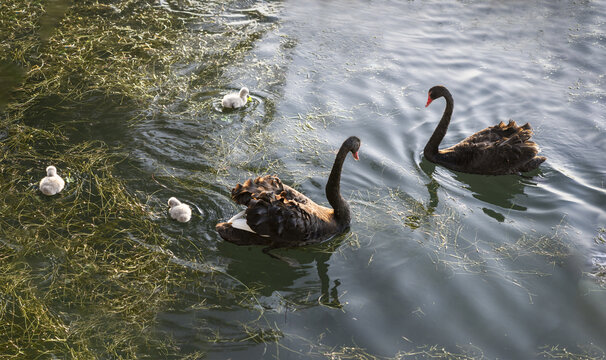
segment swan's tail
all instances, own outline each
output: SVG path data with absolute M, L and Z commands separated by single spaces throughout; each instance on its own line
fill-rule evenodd
M 536 156 L 530 160 L 520 167 L 519 171 L 522 172 L 526 172 L 531 171 L 539 167 L 546 159 L 546 157 L 542 156 Z
M 271 239 L 264 237 L 260 236 L 256 233 L 234 228 L 232 223 L 226 222 L 216 224 L 216 230 L 223 239 L 229 242 L 233 243 L 237 245 L 271 245 Z

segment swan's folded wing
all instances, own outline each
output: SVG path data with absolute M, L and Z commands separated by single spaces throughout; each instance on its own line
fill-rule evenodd
M 311 204 L 314 202 L 313 201 L 303 194 L 287 185 L 283 185 L 283 189 L 279 194 L 281 197 L 285 199 L 290 201 L 294 201 L 300 204 Z
M 251 199 L 259 199 L 263 193 L 271 193 L 277 195 L 287 200 L 296 201 L 302 204 L 310 203 L 310 201 L 307 197 L 296 190 L 282 183 L 280 179 L 277 176 L 267 175 L 253 179 L 249 179 L 242 184 L 238 184 L 231 190 L 232 198 L 236 203 L 248 206 Z
M 469 169 L 473 172 L 475 168 L 480 173 L 503 173 L 505 168 L 514 171 L 527 171 L 525 164 L 533 160 L 536 156 L 539 150 L 538 146 L 530 140 L 533 133 L 529 123 L 518 127 L 515 121 L 511 121 L 506 125 L 502 122 L 495 126 L 483 130 L 469 137 L 460 143 L 447 150 L 452 150 L 458 154 L 453 160 Z
M 283 185 L 279 178 L 275 176 L 266 175 L 266 176 L 246 180 L 243 184 L 238 184 L 231 191 L 232 198 L 236 203 L 247 206 L 251 199 L 257 199 L 265 192 L 278 194 L 283 191 Z
M 268 175 L 254 179 L 249 179 L 242 184 L 238 184 L 232 191 L 232 197 L 235 202 L 247 206 L 246 213 L 246 222 L 251 229 L 261 236 L 267 236 L 282 241 L 302 244 L 322 238 L 326 234 L 331 234 L 337 230 L 334 221 L 334 210 L 318 205 L 298 191 L 282 183 L 278 177 Z
M 308 212 L 304 204 L 301 204 L 296 201 L 289 200 L 284 197 L 268 192 L 259 194 L 258 198 L 251 199 L 248 205 L 246 212 L 247 223 L 253 230 L 259 234 L 282 239 L 288 242 L 303 242 L 308 240 L 314 229 L 317 224 L 317 220 Z
M 528 140 L 532 134 L 532 129 L 528 123 L 520 127 L 513 120 L 509 120 L 508 125 L 501 121 L 499 124 L 481 130 L 463 140 L 458 144 L 481 144 L 492 143 L 511 138 L 517 134 L 518 136 L 523 135 L 525 139 L 523 141 Z

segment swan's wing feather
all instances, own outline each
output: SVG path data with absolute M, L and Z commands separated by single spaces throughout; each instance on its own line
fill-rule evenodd
M 295 201 L 302 204 L 307 204 L 312 202 L 309 198 L 296 190 L 282 183 L 280 179 L 277 176 L 267 175 L 253 179 L 249 179 L 242 184 L 238 184 L 231 191 L 232 198 L 236 203 L 247 206 L 250 200 L 254 198 L 259 198 L 264 193 L 272 193 L 290 201 Z
M 282 239 L 289 242 L 303 242 L 308 240 L 313 233 L 318 224 L 317 219 L 309 213 L 307 206 L 273 193 L 262 193 L 258 198 L 253 198 L 249 203 L 246 212 L 247 223 L 253 230 L 259 234 Z
M 461 141 L 459 144 L 478 144 L 494 142 L 509 138 L 521 132 L 528 133 L 528 139 L 532 133 L 529 123 L 521 127 L 517 126 L 516 122 L 511 119 L 507 125 L 502 120 L 499 124 L 486 128 L 475 133 Z
M 287 185 L 283 185 L 283 189 L 280 195 L 283 198 L 290 201 L 294 201 L 300 204 L 309 204 L 313 203 L 313 201 L 303 194 Z
M 232 198 L 236 203 L 247 206 L 251 199 L 258 198 L 261 194 L 266 192 L 271 193 L 279 193 L 283 191 L 283 187 L 282 183 L 278 177 L 267 175 L 268 176 L 258 177 L 254 179 L 248 179 L 242 184 L 237 184 L 231 191 Z
M 519 126 L 511 119 L 507 125 L 501 122 L 497 125 L 482 130 L 465 139 L 455 146 L 444 150 L 443 154 L 450 157 L 459 166 L 473 172 L 489 174 L 515 173 L 521 171 L 528 171 L 536 167 L 546 159 L 536 156 L 539 150 L 538 146 L 530 139 L 533 133 L 529 124 Z
M 266 236 L 286 242 L 303 244 L 308 241 L 321 238 L 323 234 L 335 232 L 337 228 L 333 210 L 316 204 L 306 196 L 294 189 L 282 183 L 277 176 L 266 175 L 255 179 L 250 179 L 232 189 L 232 198 L 235 202 L 246 206 L 246 221 L 252 230 L 261 236 Z

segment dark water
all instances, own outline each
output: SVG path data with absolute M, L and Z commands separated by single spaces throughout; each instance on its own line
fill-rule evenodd
M 171 243 L 170 250 L 184 266 L 212 266 L 234 278 L 227 286 L 258 288 L 258 303 L 253 307 L 206 293 L 204 289 L 183 289 L 171 308 L 158 315 L 157 333 L 171 335 L 184 354 L 198 349 L 209 353 L 209 359 L 307 358 L 353 346 L 377 356 L 392 357 L 434 345 L 449 352 L 489 358 L 533 358 L 555 346 L 577 353 L 606 351 L 606 294 L 589 274 L 606 261 L 606 245 L 597 242 L 600 229 L 606 227 L 606 121 L 606 1 L 320 1 L 248 2 L 240 8 L 225 8 L 212 28 L 187 14 L 197 14 L 198 2 L 161 2 L 165 10 L 184 14 L 192 33 L 231 42 L 225 29 L 254 29 L 251 45 L 219 73 L 205 74 L 205 63 L 176 64 L 183 88 L 179 94 L 157 99 L 149 109 L 117 109 L 112 105 L 100 105 L 93 115 L 105 121 L 79 131 L 122 147 L 129 153 L 129 161 L 122 164 L 119 175 L 126 179 L 130 190 L 144 198 Z M 324 205 L 324 185 L 338 145 L 350 134 L 363 139 L 359 162 L 346 160 L 341 187 L 355 214 L 350 232 L 322 246 L 277 252 L 302 264 L 297 268 L 262 254 L 260 247 L 238 247 L 221 241 L 213 226 L 240 211 L 229 198 L 229 187 L 250 177 L 272 172 Z M 443 99 L 424 109 L 428 88 L 438 84 L 447 85 L 455 99 L 454 117 L 442 146 L 450 146 L 471 133 L 509 118 L 534 126 L 534 139 L 548 159 L 531 177 L 510 176 L 492 177 L 456 173 L 423 160 L 421 151 L 443 112 Z M 165 203 L 173 195 L 197 208 L 191 222 L 184 225 L 167 220 Z M 254 100 L 240 111 L 222 113 L 219 98 L 246 85 Z M 244 339 L 242 323 L 254 328 L 280 330 L 278 345 Z M 127 124 L 130 114 L 142 111 L 147 115 Z

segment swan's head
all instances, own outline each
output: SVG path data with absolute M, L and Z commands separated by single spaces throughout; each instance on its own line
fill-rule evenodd
M 55 176 L 57 172 L 56 168 L 53 166 L 49 166 L 46 168 L 47 176 Z
M 249 93 L 249 89 L 246 87 L 242 87 L 239 93 L 239 97 L 245 100 L 247 100 Z
M 352 136 L 345 140 L 345 141 L 342 146 L 346 149 L 351 152 L 353 157 L 355 160 L 359 160 L 358 153 L 358 151 L 361 145 L 361 141 L 358 137 L 354 136 Z
M 173 197 L 172 197 L 168 199 L 168 204 L 171 208 L 177 206 L 181 204 L 181 203 L 177 198 Z
M 443 85 L 439 85 L 431 88 L 428 93 L 428 99 L 425 107 L 429 106 L 433 100 L 434 100 L 446 95 L 446 94 L 450 94 L 446 87 L 442 86 Z

